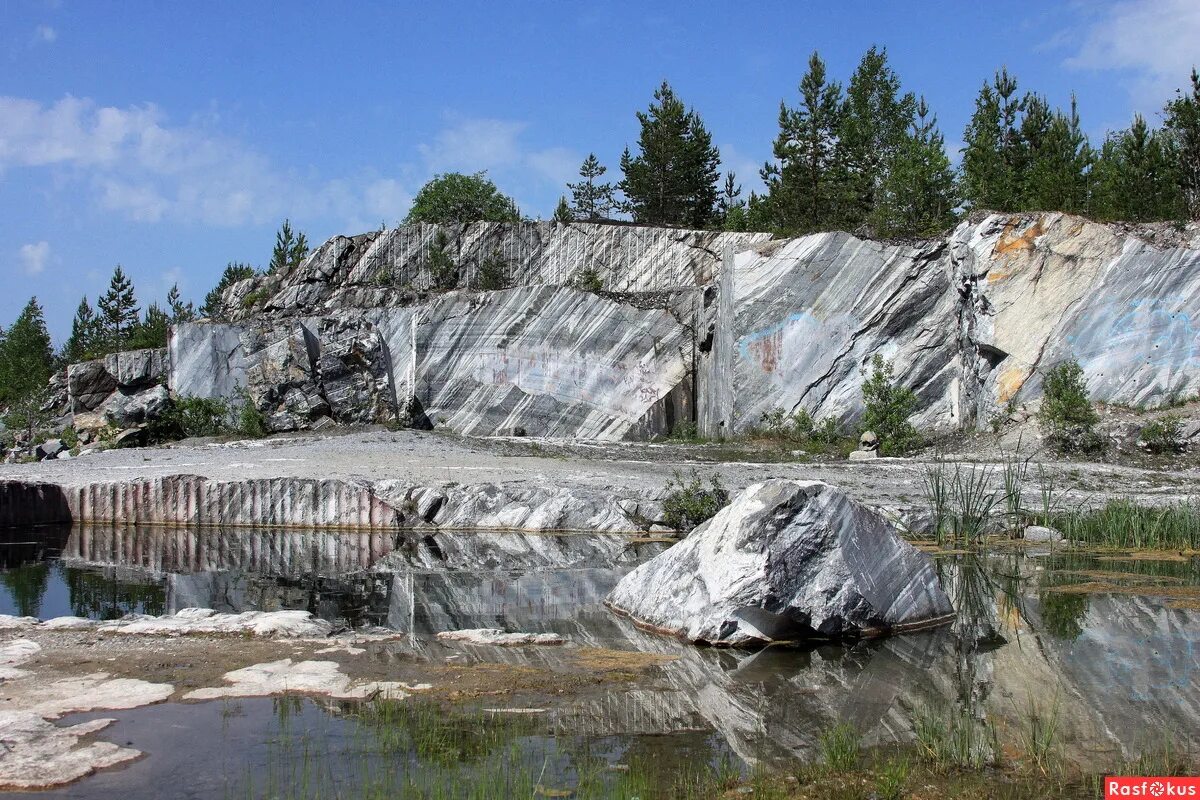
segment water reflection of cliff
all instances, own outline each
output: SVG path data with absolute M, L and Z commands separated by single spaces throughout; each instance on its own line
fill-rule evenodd
M 1098 768 L 1137 754 L 1165 736 L 1200 750 L 1200 621 L 1196 612 L 1172 609 L 1149 597 L 1056 593 L 1053 578 L 1081 565 L 1015 556 L 971 556 L 943 562 L 940 570 L 960 615 L 953 627 L 881 641 L 803 649 L 776 647 L 754 652 L 699 648 L 644 631 L 603 609 L 602 599 L 624 572 L 659 549 L 616 536 L 545 536 L 500 533 L 323 533 L 310 531 L 126 530 L 82 529 L 72 532 L 63 546 L 64 563 L 152 576 L 165 586 L 165 610 L 201 605 L 226 610 L 302 608 L 348 624 L 382 624 L 415 634 L 408 644 L 436 658 L 452 655 L 525 665 L 576 669 L 578 648 L 444 649 L 431 635 L 441 630 L 476 627 L 558 632 L 577 645 L 664 654 L 675 658 L 648 679 L 610 693 L 566 700 L 553 717 L 558 733 L 594 735 L 714 731 L 746 761 L 815 755 L 819 733 L 842 721 L 854 725 L 868 745 L 911 741 L 913 714 L 925 708 L 1020 738 L 1031 713 L 1056 714 L 1057 737 L 1069 759 Z M 1194 581 L 1191 572 L 1172 579 Z

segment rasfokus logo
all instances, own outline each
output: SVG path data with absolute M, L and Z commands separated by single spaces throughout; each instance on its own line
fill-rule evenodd
M 1113 798 L 1200 798 L 1200 777 L 1155 777 L 1111 776 L 1104 779 L 1105 791 L 1105 800 Z

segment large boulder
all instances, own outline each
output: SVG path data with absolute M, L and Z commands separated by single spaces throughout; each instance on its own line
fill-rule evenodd
M 331 318 L 325 318 L 319 326 L 320 353 L 317 363 L 320 384 L 335 421 L 344 424 L 384 424 L 397 420 L 396 404 L 390 381 L 390 365 L 386 347 L 379 330 L 369 322 Z
M 102 359 L 69 365 L 67 372 L 68 388 L 72 412 L 84 412 L 91 411 L 99 407 L 117 387 L 117 380 L 106 368 Z
M 113 376 L 120 388 L 127 390 L 142 389 L 165 381 L 168 370 L 168 354 L 166 348 L 153 348 L 113 353 L 108 355 L 103 360 L 106 371 Z
M 98 410 L 107 422 L 120 428 L 126 428 L 148 422 L 158 417 L 166 408 L 170 400 L 167 388 L 162 385 L 155 385 L 139 391 L 120 389 L 112 394 Z
M 712 519 L 695 529 L 685 540 L 626 575 L 607 598 L 608 606 L 651 628 L 696 642 L 720 645 L 747 645 L 776 641 L 873 637 L 951 622 L 954 612 L 930 559 L 898 536 L 891 523 L 834 487 L 819 481 L 771 480 L 748 487 Z

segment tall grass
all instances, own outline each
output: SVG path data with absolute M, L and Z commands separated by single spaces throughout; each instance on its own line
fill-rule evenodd
M 1200 505 L 1194 501 L 1186 501 L 1167 506 L 1157 507 L 1141 506 L 1129 500 L 1110 500 L 1103 508 L 1095 510 L 1080 510 L 1056 514 L 1051 517 L 1051 525 L 1063 532 L 1067 539 L 1076 542 L 1130 549 L 1200 549 Z
M 858 764 L 861 746 L 859 736 L 853 727 L 843 723 L 823 732 L 819 738 L 819 743 L 823 761 L 832 770 L 845 772 L 853 770 Z
M 979 721 L 966 711 L 947 707 L 939 709 L 927 707 L 918 710 L 914 715 L 913 724 L 920 758 L 932 768 L 939 771 L 961 768 L 970 769 L 980 769 L 992 762 L 999 749 L 996 729 L 990 721 Z

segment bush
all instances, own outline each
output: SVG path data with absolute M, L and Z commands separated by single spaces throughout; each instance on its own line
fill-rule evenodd
M 1104 449 L 1104 441 L 1096 429 L 1099 417 L 1089 400 L 1082 368 L 1076 360 L 1072 359 L 1057 364 L 1046 373 L 1043 384 L 1043 400 L 1038 414 L 1040 425 L 1050 444 L 1061 452 L 1091 452 Z
M 589 266 L 582 269 L 575 275 L 572 281 L 572 286 L 578 290 L 593 293 L 597 293 L 603 290 L 603 281 L 598 270 L 594 267 Z
M 237 416 L 237 432 L 244 436 L 252 438 L 261 438 L 267 435 L 268 431 L 265 417 L 247 391 L 243 389 L 240 395 L 241 401 Z
M 917 402 L 915 394 L 909 389 L 897 386 L 893 380 L 892 365 L 877 354 L 872 361 L 872 375 L 863 383 L 863 396 L 865 409 L 862 421 L 862 431 L 873 431 L 880 438 L 880 455 L 902 455 L 917 449 L 921 444 L 921 438 L 918 432 L 908 421 L 908 417 L 916 410 Z
M 1141 429 L 1139 438 L 1150 452 L 1158 454 L 1178 452 L 1184 449 L 1181 419 L 1175 415 L 1169 415 L 1149 423 Z
M 509 265 L 498 252 L 494 252 L 479 264 L 476 281 L 478 290 L 489 291 L 505 289 L 511 287 L 511 278 Z
M 434 285 L 439 290 L 448 291 L 457 287 L 459 280 L 459 268 L 448 252 L 449 239 L 445 232 L 439 230 L 430 245 L 428 253 L 428 264 Z
M 711 518 L 728 503 L 729 495 L 716 474 L 710 477 L 710 486 L 706 489 L 699 475 L 693 470 L 690 481 L 686 481 L 680 473 L 676 472 L 673 479 L 668 480 L 666 488 L 668 493 L 663 505 L 663 517 L 665 524 L 676 530 L 687 532 Z
M 169 441 L 192 437 L 209 436 L 217 436 L 230 432 L 231 411 L 228 403 L 222 399 L 185 396 L 172 399 L 167 407 L 150 425 L 150 438 L 155 441 Z

